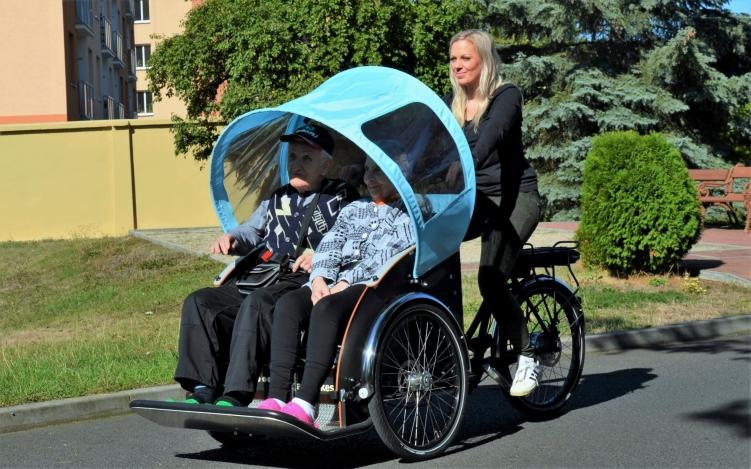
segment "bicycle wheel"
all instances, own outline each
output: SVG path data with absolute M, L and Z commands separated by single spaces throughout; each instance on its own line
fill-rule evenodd
M 559 412 L 568 401 L 579 381 L 583 368 L 585 348 L 585 332 L 584 317 L 578 301 L 572 292 L 566 286 L 552 278 L 542 278 L 538 277 L 524 285 L 522 294 L 517 298 L 526 318 L 531 343 L 537 358 L 544 367 L 539 377 L 539 386 L 530 395 L 523 397 L 513 397 L 508 394 L 508 389 L 503 389 L 513 407 L 529 416 L 542 417 Z M 516 371 L 516 362 L 498 370 L 510 383 Z M 506 350 L 506 344 L 497 344 L 501 350 Z M 500 340 L 498 332 L 497 327 L 494 336 Z
M 458 432 L 465 408 L 467 393 L 467 363 L 466 352 L 458 332 L 445 312 L 431 305 L 422 304 L 406 308 L 386 329 L 378 347 L 374 370 L 374 395 L 368 406 L 373 423 L 381 439 L 392 452 L 407 459 L 422 459 L 436 455 L 448 447 Z

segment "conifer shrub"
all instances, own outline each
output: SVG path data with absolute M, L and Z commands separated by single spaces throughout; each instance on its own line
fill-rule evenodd
M 584 262 L 604 267 L 618 274 L 628 274 L 636 272 L 665 272 L 673 269 L 698 239 L 701 228 L 700 208 L 695 188 L 679 151 L 658 133 L 642 136 L 633 131 L 604 133 L 594 138 L 584 165 L 584 177 L 581 194 L 581 221 L 576 235 L 579 240 Z

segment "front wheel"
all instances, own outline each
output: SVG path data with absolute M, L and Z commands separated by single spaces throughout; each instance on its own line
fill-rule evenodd
M 523 413 L 535 417 L 542 417 L 559 412 L 568 401 L 579 381 L 583 369 L 585 346 L 585 336 L 584 317 L 578 300 L 570 289 L 555 279 L 537 277 L 525 283 L 521 293 L 517 299 L 524 313 L 530 337 L 530 343 L 534 350 L 536 357 L 544 367 L 539 379 L 539 385 L 530 395 L 523 397 L 512 397 L 504 390 L 512 406 Z M 499 370 L 510 383 L 516 371 L 516 363 Z M 498 344 L 502 351 L 506 344 Z M 496 328 L 496 337 L 500 336 Z
M 467 393 L 467 363 L 466 352 L 459 333 L 445 312 L 437 307 L 425 303 L 409 307 L 400 313 L 385 330 L 377 350 L 374 381 L 375 391 L 368 408 L 375 427 L 382 440 L 390 450 L 399 456 L 409 459 L 424 459 L 440 453 L 448 447 L 458 432 L 465 408 Z

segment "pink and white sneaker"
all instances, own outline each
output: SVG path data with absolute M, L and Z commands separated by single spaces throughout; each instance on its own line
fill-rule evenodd
M 282 410 L 282 405 L 280 405 L 278 400 L 273 398 L 267 398 L 258 405 L 255 409 L 264 410 L 276 411 L 278 412 Z
M 299 405 L 293 402 L 291 402 L 282 407 L 280 412 L 291 416 L 299 420 L 307 425 L 312 426 L 315 428 L 318 428 L 318 426 L 303 408 Z

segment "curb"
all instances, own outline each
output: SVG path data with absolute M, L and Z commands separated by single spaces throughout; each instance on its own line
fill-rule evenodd
M 722 272 L 711 270 L 703 270 L 698 274 L 700 279 L 724 282 L 739 285 L 744 287 L 751 288 L 751 280 L 742 277 L 731 273 Z
M 0 434 L 24 430 L 36 427 L 73 421 L 109 416 L 124 413 L 129 409 L 129 404 L 132 400 L 139 399 L 157 400 L 180 399 L 184 397 L 184 392 L 178 384 L 129 390 L 112 393 L 27 404 L 4 408 L 0 408 Z
M 30 429 L 36 427 L 115 415 L 128 412 L 130 402 L 135 399 L 154 400 L 181 399 L 185 392 L 176 384 L 117 392 L 113 393 L 65 399 L 0 408 L 0 434 Z M 751 315 L 739 316 L 678 324 L 659 327 L 596 335 L 586 337 L 585 347 L 590 351 L 603 352 L 613 352 L 636 348 L 650 348 L 677 342 L 687 342 L 713 338 L 731 334 L 751 331 Z
M 658 347 L 666 344 L 680 342 L 688 342 L 718 337 L 742 332 L 751 331 L 751 315 L 739 316 L 684 323 L 653 328 L 641 329 L 590 336 L 586 337 L 585 346 L 590 351 L 610 352 L 637 348 L 647 348 Z

